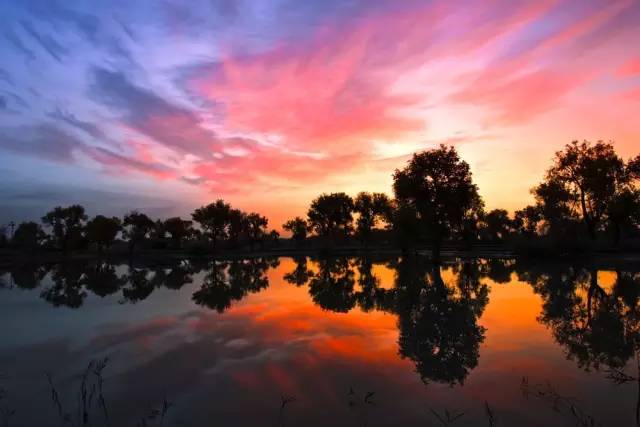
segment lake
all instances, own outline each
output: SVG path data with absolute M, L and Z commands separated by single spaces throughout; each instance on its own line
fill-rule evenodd
M 499 259 L 454 260 L 436 268 L 421 257 L 367 257 L 310 259 L 304 258 L 258 258 L 228 261 L 196 260 L 168 260 L 126 265 L 86 260 L 52 265 L 22 264 L 0 271 L 0 319 L 3 331 L 0 346 L 0 420 L 15 426 L 65 425 L 120 426 L 438 426 L 555 426 L 593 425 L 636 426 L 636 407 L 639 397 L 637 350 L 640 334 L 640 266 L 584 262 L 546 262 Z

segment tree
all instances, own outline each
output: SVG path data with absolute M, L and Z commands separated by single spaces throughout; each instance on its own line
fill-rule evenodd
M 229 213 L 228 236 L 230 241 L 233 246 L 237 246 L 238 241 L 240 236 L 243 232 L 247 232 L 249 226 L 247 216 L 245 213 L 238 209 L 231 209 Z
M 137 211 L 133 211 L 124 216 L 123 225 L 124 229 L 123 232 L 124 237 L 128 239 L 129 243 L 129 251 L 131 255 L 136 247 L 147 238 L 150 232 L 154 230 L 156 224 L 146 215 Z
M 101 252 L 110 247 L 114 242 L 118 233 L 121 231 L 121 223 L 120 219 L 115 217 L 109 218 L 102 215 L 98 215 L 88 222 L 86 226 L 86 235 L 88 240 L 96 244 L 100 252 Z
M 42 222 L 51 228 L 55 244 L 61 249 L 66 252 L 71 244 L 76 243 L 80 240 L 83 227 L 87 217 L 85 210 L 81 205 L 72 205 L 65 208 L 61 207 L 57 207 L 42 217 Z
M 373 193 L 361 192 L 356 197 L 354 201 L 354 211 L 359 214 L 356 223 L 356 233 L 367 246 L 370 240 L 372 231 L 376 226 L 380 220 L 384 220 L 389 218 L 392 208 L 392 203 L 389 197 L 383 193 Z
M 485 214 L 483 220 L 484 226 L 484 230 L 488 239 L 494 241 L 504 240 L 512 232 L 513 224 L 506 210 L 502 209 L 495 209 Z
M 572 196 L 563 185 L 557 181 L 546 181 L 531 189 L 536 201 L 536 209 L 540 218 L 544 221 L 544 225 L 546 233 L 558 236 L 565 234 L 578 219 L 578 214 L 575 209 L 575 204 Z
M 310 227 L 320 236 L 336 238 L 337 236 L 347 237 L 352 229 L 352 214 L 354 207 L 353 201 L 349 195 L 342 193 L 323 194 L 313 200 L 307 214 Z
M 260 214 L 254 212 L 246 215 L 246 219 L 247 233 L 251 246 L 253 247 L 254 243 L 259 242 L 263 243 L 263 239 L 265 235 L 268 224 L 268 219 Z
M 438 148 L 415 154 L 403 170 L 395 170 L 393 188 L 396 199 L 402 206 L 408 207 L 414 210 L 419 220 L 433 241 L 433 258 L 439 261 L 441 248 L 444 239 L 459 234 L 463 231 L 466 219 L 475 212 L 482 210 L 483 203 L 478 193 L 477 186 L 473 183 L 469 165 L 460 158 L 454 147 L 447 147 L 442 145 Z
M 532 236 L 536 234 L 539 222 L 541 221 L 540 211 L 537 206 L 533 206 L 529 205 L 522 209 L 515 212 L 513 223 L 514 228 L 518 234 L 523 235 Z
M 220 199 L 210 204 L 199 208 L 192 213 L 192 219 L 199 224 L 206 236 L 212 240 L 214 250 L 216 249 L 218 239 L 223 239 L 227 237 L 229 219 L 231 208 L 229 204 Z
M 2 248 L 6 246 L 8 242 L 7 233 L 7 227 L 5 226 L 0 226 L 0 248 Z
M 46 238 L 46 235 L 39 224 L 35 222 L 22 222 L 15 231 L 11 242 L 12 246 L 22 249 L 29 250 L 33 250 L 40 246 Z
M 164 221 L 164 228 L 170 236 L 172 241 L 175 248 L 181 248 L 182 242 L 186 239 L 191 235 L 193 231 L 192 226 L 193 222 L 188 220 L 184 220 L 179 217 L 171 217 Z
M 580 143 L 576 141 L 566 145 L 563 151 L 557 151 L 553 165 L 547 172 L 545 182 L 561 186 L 567 192 L 571 201 L 577 204 L 580 216 L 587 229 L 590 237 L 594 240 L 607 212 L 607 208 L 614 198 L 620 187 L 628 182 L 628 178 L 623 160 L 616 154 L 612 144 L 600 142 L 593 144 L 587 141 Z
M 290 232 L 294 241 L 300 246 L 304 243 L 307 237 L 307 234 L 310 228 L 307 222 L 303 218 L 299 217 L 295 217 L 294 219 L 290 220 L 283 224 L 282 228 L 286 231 Z

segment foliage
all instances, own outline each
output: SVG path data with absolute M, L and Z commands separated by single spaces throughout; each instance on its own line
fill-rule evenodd
M 466 219 L 475 215 L 482 210 L 483 203 L 478 193 L 477 186 L 473 183 L 469 165 L 461 159 L 454 147 L 447 147 L 442 145 L 438 148 L 415 154 L 404 169 L 396 170 L 393 177 L 393 189 L 397 202 L 404 207 L 412 209 L 433 242 L 435 258 L 439 257 L 440 248 L 444 239 L 461 234 L 464 229 Z
M 84 224 L 87 219 L 84 208 L 79 205 L 72 205 L 68 207 L 56 207 L 42 217 L 42 222 L 50 228 L 52 232 L 52 237 L 56 246 L 66 252 L 70 247 L 78 244 L 80 239 Z
M 88 222 L 86 226 L 86 236 L 89 241 L 96 244 L 99 250 L 102 251 L 109 248 L 114 242 L 118 233 L 119 233 L 122 228 L 120 219 L 116 217 L 109 218 L 102 215 L 98 215 Z
M 320 236 L 336 238 L 348 236 L 352 229 L 354 203 L 350 196 L 344 193 L 332 193 L 328 194 L 323 194 L 313 200 L 307 214 L 310 227 Z

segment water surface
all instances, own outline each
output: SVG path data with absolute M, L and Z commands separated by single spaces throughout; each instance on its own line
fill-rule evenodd
M 10 425 L 60 425 L 61 415 L 74 425 L 82 425 L 82 391 L 84 374 L 86 421 L 92 425 L 132 425 L 197 426 L 339 426 L 444 425 L 448 414 L 454 426 L 489 425 L 487 406 L 499 425 L 539 426 L 570 425 L 589 420 L 608 426 L 635 425 L 638 390 L 636 354 L 640 317 L 640 274 L 630 266 L 527 262 L 512 260 L 470 260 L 450 262 L 437 269 L 423 258 L 364 258 L 358 258 L 168 261 L 131 265 L 92 261 L 49 265 L 22 264 L 1 272 L 0 315 L 3 332 L 0 347 L 0 410 L 15 410 Z M 52 385 L 60 405 L 52 395 Z

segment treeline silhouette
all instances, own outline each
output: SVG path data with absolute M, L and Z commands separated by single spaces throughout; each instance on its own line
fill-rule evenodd
M 355 198 L 341 192 L 320 195 L 312 201 L 305 218 L 295 217 L 281 226 L 292 235 L 288 247 L 331 249 L 339 247 L 398 247 L 405 252 L 425 247 L 431 248 L 433 258 L 439 260 L 443 246 L 456 241 L 466 249 L 479 242 L 508 243 L 520 253 L 538 254 L 617 247 L 639 248 L 640 206 L 640 155 L 628 161 L 622 160 L 610 143 L 573 142 L 558 151 L 542 182 L 531 190 L 536 202 L 510 215 L 504 208 L 486 211 L 467 163 L 460 158 L 455 148 L 444 146 L 414 154 L 404 168 L 396 170 L 393 175 L 393 198 L 381 193 L 360 192 Z M 0 245 L 30 251 L 43 247 L 65 251 L 92 248 L 104 253 L 120 239 L 127 243 L 130 255 L 139 248 L 184 249 L 197 253 L 274 247 L 281 242 L 279 232 L 268 229 L 268 219 L 260 214 L 242 212 L 221 199 L 193 211 L 190 221 L 177 217 L 154 221 L 142 212 L 132 211 L 121 219 L 99 215 L 89 220 L 82 206 L 57 207 L 42 217 L 42 224 L 27 222 L 20 224 L 8 240 L 4 229 Z

